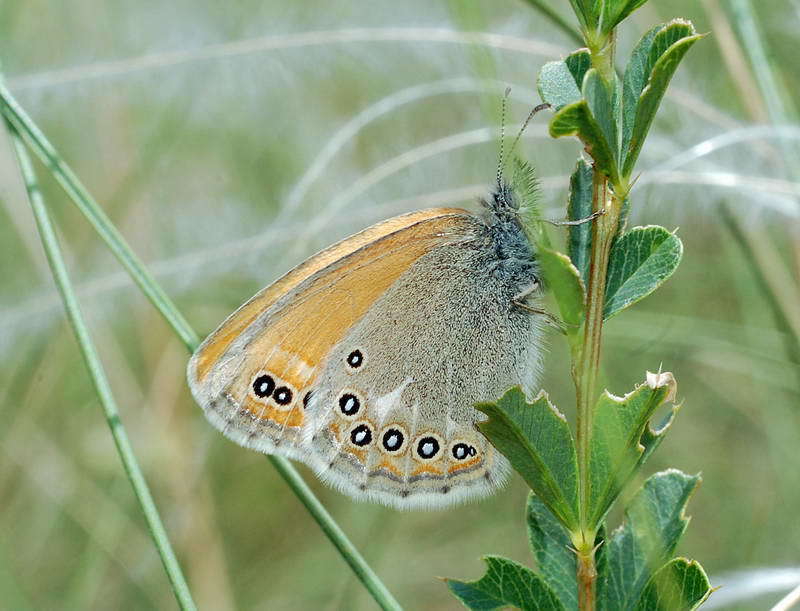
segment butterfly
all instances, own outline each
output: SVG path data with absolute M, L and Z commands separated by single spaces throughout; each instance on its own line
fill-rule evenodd
M 276 454 L 307 463 L 324 481 L 354 498 L 379 502 L 397 508 L 442 507 L 489 493 L 502 484 L 509 470 L 508 461 L 493 448 L 474 425 L 484 416 L 472 407 L 476 402 L 494 400 L 510 387 L 520 385 L 531 394 L 541 364 L 543 316 L 534 305 L 542 290 L 533 241 L 525 231 L 519 201 L 529 199 L 534 187 L 529 167 L 519 164 L 519 179 L 507 184 L 501 177 L 479 213 L 444 207 L 418 211 L 385 220 L 319 252 L 252 297 L 206 338 L 188 362 L 189 387 L 211 423 L 237 444 L 269 454 Z

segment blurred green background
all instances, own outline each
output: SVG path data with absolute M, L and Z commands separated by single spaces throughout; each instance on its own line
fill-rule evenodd
M 62 153 L 198 331 L 204 335 L 253 293 L 323 246 L 389 216 L 436 204 L 474 205 L 495 174 L 499 98 L 507 85 L 513 87 L 508 123 L 519 123 L 538 100 L 534 79 L 541 65 L 575 48 L 567 36 L 522 1 L 370 1 L 127 2 L 7 0 L 0 5 L 0 57 L 8 86 Z M 664 288 L 606 326 L 605 381 L 611 391 L 622 394 L 658 367 L 675 372 L 684 408 L 646 472 L 673 467 L 703 475 L 704 482 L 688 507 L 693 520 L 678 552 L 701 561 L 720 590 L 712 599 L 720 609 L 765 609 L 800 581 L 800 390 L 798 266 L 800 262 L 800 129 L 790 125 L 800 72 L 797 56 L 798 0 L 755 1 L 759 36 L 781 95 L 764 88 L 764 65 L 754 67 L 742 39 L 741 0 L 653 0 L 626 22 L 620 32 L 619 59 L 650 25 L 681 15 L 713 34 L 692 49 L 674 81 L 639 163 L 642 174 L 633 194 L 633 223 L 677 227 L 685 245 L 684 263 Z M 176 606 L 117 455 L 50 276 L 5 134 L 0 146 L 0 609 L 162 609 Z M 132 439 L 201 609 L 371 609 L 374 604 L 264 457 L 228 442 L 207 424 L 185 387 L 186 351 L 47 174 L 39 169 L 74 279 Z M 491 499 L 444 511 L 402 513 L 352 501 L 323 486 L 301 465 L 307 480 L 396 596 L 409 609 L 457 609 L 439 577 L 478 578 L 483 553 L 499 553 L 530 564 L 522 516 L 526 489 L 518 477 Z M 563 216 L 567 179 L 580 148 L 575 141 L 551 141 L 539 116 L 520 145 L 539 171 L 546 216 Z M 573 401 L 566 349 L 553 334 L 543 386 L 566 412 Z M 727 601 L 748 584 L 771 591 L 749 600 Z M 551 3 L 568 16 L 566 0 Z

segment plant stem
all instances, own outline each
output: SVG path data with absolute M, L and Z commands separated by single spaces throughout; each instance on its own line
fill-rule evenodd
M 50 171 L 68 195 L 95 228 L 100 236 L 191 353 L 199 346 L 199 337 L 167 295 L 144 266 L 99 206 L 41 131 L 19 105 L 0 81 L 0 111 L 6 118 L 12 133 L 25 138 L 26 142 Z M 269 457 L 272 463 L 350 567 L 378 604 L 385 609 L 401 609 L 401 607 L 314 494 L 290 462 L 280 457 Z
M 590 515 L 591 485 L 590 463 L 593 410 L 598 393 L 597 388 L 602 340 L 602 332 L 607 270 L 611 246 L 619 228 L 619 220 L 622 201 L 616 197 L 607 177 L 595 166 L 593 177 L 593 213 L 599 213 L 592 226 L 592 245 L 587 288 L 583 342 L 573 367 L 573 375 L 576 388 L 577 414 L 576 437 L 579 478 L 579 519 L 580 531 L 574 543 L 577 554 L 578 608 L 582 611 L 593 611 L 595 607 L 595 586 L 597 575 L 595 564 L 595 554 L 596 516 Z M 612 31 L 604 41 L 587 40 L 593 65 L 608 84 L 614 80 L 614 60 L 615 36 Z
M 543 14 L 547 18 L 573 41 L 580 45 L 584 44 L 581 33 L 575 28 L 555 10 L 550 5 L 546 0 L 524 0 L 536 10 Z
M 578 554 L 577 577 L 579 589 L 579 610 L 584 611 L 594 610 L 594 591 L 596 576 L 594 557 L 596 526 L 588 512 L 590 505 L 590 458 L 593 409 L 597 393 L 597 381 L 600 360 L 606 276 L 611 245 L 617 231 L 620 206 L 609 192 L 608 179 L 596 170 L 593 181 L 593 211 L 605 210 L 594 222 L 591 256 L 587 292 L 586 318 L 583 341 L 579 360 L 574 370 L 577 401 L 577 424 L 576 437 L 578 458 L 580 499 L 579 508 L 580 536 L 574 543 Z
M 349 565 L 357 577 L 368 590 L 381 608 L 387 611 L 401 610 L 402 608 L 385 586 L 375 574 L 355 547 L 298 473 L 285 458 L 275 456 L 269 456 L 269 460 L 319 524 L 322 529 Z
M 121 461 L 139 504 L 180 608 L 186 610 L 196 610 L 189 588 L 168 538 L 167 534 L 122 422 L 108 381 L 102 365 L 82 316 L 81 310 L 70 281 L 54 229 L 37 183 L 31 161 L 17 131 L 10 123 L 6 122 L 9 129 L 42 243 L 55 281 L 61 296 L 68 319 L 72 327 L 104 413 Z
M 605 38 L 587 39 L 587 46 L 590 52 L 592 67 L 595 68 L 607 83 L 612 83 L 615 75 L 614 59 L 616 35 L 613 29 Z
M 595 591 L 595 586 L 597 575 L 595 563 L 595 549 L 592 547 L 583 551 L 579 551 L 577 561 L 578 601 L 578 609 L 583 610 L 594 609 L 596 600 Z
M 157 283 L 141 261 L 128 246 L 121 234 L 68 165 L 64 162 L 56 150 L 3 84 L 0 81 L 0 111 L 51 173 L 94 228 L 142 291 L 158 309 L 181 340 L 187 347 L 198 343 L 199 339 L 181 313 L 173 307 L 167 295 Z

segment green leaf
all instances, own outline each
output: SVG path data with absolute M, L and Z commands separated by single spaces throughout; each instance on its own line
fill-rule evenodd
M 612 247 L 609 260 L 604 310 L 604 318 L 607 319 L 647 296 L 671 276 L 679 264 L 682 257 L 683 249 L 682 243 L 676 235 L 659 226 L 646 226 L 635 228 L 620 237 Z
M 699 607 L 710 595 L 712 591 L 707 575 L 699 563 L 682 558 L 675 558 L 656 572 L 646 586 L 638 602 L 634 608 L 637 611 L 690 611 Z
M 537 85 L 541 99 L 550 104 L 557 110 L 568 104 L 581 100 L 582 96 L 581 90 L 584 82 L 585 75 L 591 66 L 591 58 L 587 49 L 583 48 L 573 52 L 562 61 L 547 62 L 542 68 L 538 76 Z
M 566 333 L 574 336 L 578 332 L 584 316 L 584 288 L 578 271 L 566 255 L 541 246 L 537 251 L 537 255 L 547 287 L 552 291 L 558 306 L 560 315 L 566 326 Z
M 654 37 L 664 28 L 666 24 L 658 24 L 643 35 L 634 48 L 625 70 L 623 78 L 623 136 L 622 140 L 624 149 L 627 150 L 630 142 L 636 116 L 636 111 L 640 96 L 650 77 L 652 66 L 650 62 L 650 51 Z
M 619 146 L 618 129 L 616 123 L 618 115 L 616 108 L 616 94 L 607 87 L 602 78 L 595 69 L 591 69 L 585 75 L 583 85 L 583 99 L 563 106 L 553 116 L 549 124 L 549 132 L 552 137 L 577 136 L 583 143 L 586 151 L 593 159 L 597 168 L 611 178 L 612 182 L 619 182 L 619 171 L 617 161 Z M 601 114 L 603 121 L 599 121 L 593 111 Z
M 549 124 L 549 133 L 554 138 L 569 136 L 576 136 L 583 142 L 585 150 L 593 159 L 597 168 L 610 177 L 613 181 L 617 182 L 619 178 L 618 171 L 611 148 L 606 140 L 601 128 L 590 111 L 586 101 L 582 100 L 563 107 L 555 113 Z
M 451 591 L 467 608 L 475 610 L 491 610 L 512 606 L 525 611 L 557 611 L 563 609 L 562 605 L 544 581 L 530 569 L 511 560 L 497 556 L 486 556 L 487 572 L 481 579 L 470 582 L 447 579 L 447 584 Z
M 577 523 L 577 463 L 576 452 L 569 426 L 564 416 L 551 404 L 547 395 L 542 391 L 533 403 L 528 403 L 524 393 L 518 386 L 509 390 L 496 403 L 481 403 L 474 406 L 490 418 L 486 421 L 478 423 L 478 428 L 500 452 L 504 455 L 537 495 L 569 530 L 574 530 Z
M 590 450 L 590 488 L 588 517 L 590 526 L 599 524 L 626 483 L 660 442 L 670 423 L 677 407 L 673 407 L 670 414 L 655 430 L 647 426 L 654 412 L 665 402 L 674 400 L 677 385 L 671 373 L 667 372 L 655 374 L 648 372 L 645 383 L 623 397 L 616 397 L 605 391 L 595 405 Z
M 605 0 L 603 3 L 602 20 L 602 31 L 607 34 L 612 30 L 635 10 L 645 4 L 648 0 Z
M 582 29 L 586 31 L 587 30 L 593 29 L 596 24 L 596 19 L 590 6 L 587 6 L 587 0 L 569 0 L 572 7 L 580 24 Z
M 579 159 L 575 170 L 570 179 L 570 187 L 567 214 L 569 222 L 588 218 L 593 212 L 593 174 L 591 166 L 584 159 Z M 588 277 L 591 252 L 592 230 L 592 221 L 568 226 L 568 254 L 573 264 L 578 271 L 584 284 L 588 281 Z
M 558 598 L 567 611 L 577 610 L 576 557 L 568 533 L 539 498 L 531 493 L 528 499 L 526 511 L 529 540 L 541 576 Z
M 577 86 L 581 90 L 586 73 L 591 67 L 591 56 L 587 48 L 581 48 L 569 54 L 563 61 L 572 75 Z
M 613 611 L 632 608 L 656 569 L 662 566 L 672 555 L 679 540 L 688 525 L 689 519 L 684 514 L 687 502 L 700 482 L 700 476 L 690 476 L 674 469 L 655 474 L 648 479 L 632 499 L 625 511 L 625 521 L 605 545 L 607 567 L 600 575 L 597 585 L 598 611 Z
M 541 99 L 552 106 L 555 111 L 581 99 L 580 83 L 576 81 L 567 64 L 563 61 L 553 61 L 544 64 L 538 76 L 537 86 Z
M 595 118 L 611 151 L 615 164 L 618 164 L 621 148 L 621 119 L 619 103 L 621 96 L 620 83 L 615 74 L 613 83 L 607 83 L 597 70 L 590 69 L 584 78 L 582 90 L 583 96 L 587 102 L 590 111 Z
M 625 73 L 623 91 L 623 147 L 626 151 L 622 174 L 627 177 L 631 174 L 663 96 L 680 62 L 688 50 L 702 35 L 697 34 L 691 22 L 683 20 L 674 20 L 661 27 L 650 30 L 640 41 L 634 51 Z

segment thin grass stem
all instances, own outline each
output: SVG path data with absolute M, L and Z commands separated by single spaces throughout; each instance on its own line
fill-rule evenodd
M 56 150 L 37 126 L 22 108 L 4 85 L 0 82 L 0 110 L 17 133 L 22 136 L 31 149 L 52 174 L 73 202 L 87 219 L 143 292 L 164 317 L 183 343 L 190 349 L 199 342 L 198 336 L 128 245 L 124 238 L 68 165 L 63 160 Z
M 776 326 L 783 333 L 785 351 L 788 359 L 795 363 L 800 363 L 800 327 L 796 321 L 800 321 L 799 316 L 790 317 L 791 308 L 787 300 L 781 298 L 780 286 L 776 280 L 772 279 L 768 273 L 769 268 L 761 263 L 758 243 L 746 233 L 739 218 L 733 213 L 727 205 L 723 204 L 720 208 L 720 218 L 744 256 L 744 260 L 749 267 L 762 291 L 763 296 L 772 311 Z
M 526 3 L 545 16 L 574 42 L 581 46 L 585 45 L 584 39 L 579 30 L 575 28 L 557 12 L 553 9 L 547 1 L 543 0 L 525 0 Z
M 359 552 L 299 474 L 291 465 L 288 460 L 278 456 L 271 455 L 267 457 L 284 480 L 295 493 L 312 516 L 318 523 L 323 531 L 349 565 L 358 579 L 362 582 L 382 609 L 392 611 L 403 609 L 366 562 Z
M 174 304 L 143 265 L 70 168 L 62 161 L 60 156 L 41 131 L 19 105 L 7 89 L 0 82 L 0 109 L 18 143 L 20 136 L 18 125 L 28 144 L 91 223 L 134 280 L 189 350 L 193 352 L 199 344 L 199 338 Z M 321 528 L 378 604 L 384 609 L 402 609 L 399 604 L 357 550 L 291 464 L 281 457 L 270 456 L 269 459 Z M 73 305 L 78 306 L 70 287 Z M 66 274 L 62 259 L 59 268 Z M 114 402 L 106 384 L 107 396 Z M 48 219 L 48 227 L 55 238 Z M 41 195 L 36 188 L 37 198 Z M 96 367 L 101 367 L 96 359 Z M 120 422 L 117 415 L 115 422 Z
M 753 68 L 754 75 L 765 102 L 772 123 L 782 124 L 791 123 L 794 112 L 793 104 L 784 87 L 778 74 L 779 69 L 769 58 L 769 54 L 759 30 L 750 0 L 730 0 L 729 7 L 733 17 L 732 21 L 738 29 L 745 50 Z
M 38 185 L 32 164 L 19 134 L 13 125 L 7 122 L 44 250 L 67 315 L 102 407 L 124 469 L 133 489 L 180 608 L 186 610 L 196 609 L 191 593 L 169 540 L 165 529 L 120 417 L 111 388 L 87 327 L 85 323 L 65 265 L 64 259 L 51 221 Z

